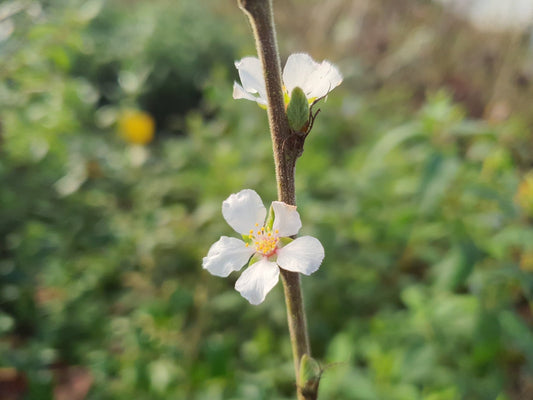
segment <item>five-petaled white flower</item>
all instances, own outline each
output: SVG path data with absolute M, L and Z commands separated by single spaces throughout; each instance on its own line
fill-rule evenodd
M 302 53 L 297 53 L 289 56 L 285 65 L 283 72 L 283 79 L 285 95 L 285 104 L 288 104 L 292 92 L 295 87 L 301 88 L 308 99 L 309 104 L 325 96 L 342 82 L 342 76 L 338 69 L 332 64 L 327 61 L 320 63 L 315 62 L 308 54 Z M 254 101 L 263 106 L 267 105 L 266 89 L 260 61 L 257 57 L 246 57 L 234 63 L 238 70 L 242 85 L 234 82 L 233 99 L 246 99 Z
M 226 277 L 233 271 L 238 271 L 250 261 L 249 266 L 236 281 L 235 289 L 252 304 L 256 305 L 262 303 L 267 293 L 275 286 L 279 278 L 280 268 L 309 275 L 318 269 L 324 257 L 324 249 L 318 239 L 310 236 L 302 236 L 292 241 L 284 238 L 297 234 L 301 227 L 300 217 L 295 207 L 278 201 L 272 202 L 271 210 L 274 214 L 273 223 L 270 217 L 266 222 L 267 212 L 258 194 L 254 190 L 246 189 L 228 197 L 223 203 L 222 212 L 227 223 L 236 231 L 241 234 L 244 240 L 225 236 L 212 245 L 203 261 L 203 268 L 217 276 Z

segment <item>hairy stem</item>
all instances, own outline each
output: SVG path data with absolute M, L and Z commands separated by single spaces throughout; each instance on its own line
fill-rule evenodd
M 284 144 L 291 133 L 285 110 L 284 97 L 282 87 L 281 69 L 273 19 L 271 0 L 238 0 L 241 8 L 249 18 L 253 31 L 256 43 L 257 51 L 263 67 L 268 103 L 268 115 L 274 154 L 279 200 L 295 206 L 294 170 L 296 158 L 284 157 Z
M 268 103 L 268 116 L 273 148 L 278 194 L 278 199 L 288 204 L 295 205 L 295 186 L 294 181 L 296 160 L 299 153 L 291 150 L 291 146 L 286 145 L 290 140 L 291 132 L 286 114 L 283 93 L 280 62 L 273 19 L 272 0 L 238 0 L 240 7 L 249 18 L 253 31 L 259 58 L 262 64 L 265 80 Z M 296 377 L 299 375 L 300 360 L 304 354 L 310 355 L 310 349 L 299 274 L 281 269 L 282 280 L 284 287 L 289 328 L 293 353 Z M 298 400 L 316 398 L 316 392 L 312 396 L 302 393 L 302 389 L 298 387 Z

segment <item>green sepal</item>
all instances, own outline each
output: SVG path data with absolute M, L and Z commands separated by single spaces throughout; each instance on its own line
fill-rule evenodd
M 285 246 L 292 242 L 293 241 L 295 240 L 289 237 L 282 237 L 278 239 L 280 240 L 284 247 Z
M 305 354 L 301 357 L 299 370 L 298 385 L 302 394 L 308 398 L 312 398 L 316 399 L 319 384 L 322 373 L 322 369 L 317 361 L 311 357 Z
M 302 89 L 296 86 L 292 91 L 289 103 L 287 107 L 287 115 L 289 123 L 290 128 L 297 132 L 301 131 L 308 122 L 309 118 L 309 104 L 307 99 Z
M 272 230 L 275 214 L 272 206 L 270 206 L 267 218 L 265 224 L 265 229 L 269 229 Z
M 250 259 L 247 266 L 249 267 L 250 266 L 254 264 L 259 261 L 262 257 L 257 254 L 254 254 Z

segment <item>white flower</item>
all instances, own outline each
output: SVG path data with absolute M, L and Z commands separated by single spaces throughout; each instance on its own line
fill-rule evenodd
M 327 61 L 320 63 L 315 62 L 308 54 L 302 53 L 297 53 L 289 56 L 283 71 L 283 78 L 285 97 L 285 103 L 288 104 L 292 90 L 296 87 L 300 87 L 305 94 L 310 104 L 316 100 L 325 96 L 342 82 L 343 79 L 341 74 L 335 66 Z M 246 57 L 234 63 L 238 70 L 242 85 L 234 82 L 233 99 L 246 99 L 254 101 L 263 106 L 267 106 L 267 100 L 265 84 L 261 64 L 259 59 L 255 57 Z
M 209 248 L 207 256 L 203 258 L 203 268 L 208 270 L 212 274 L 217 276 L 226 277 L 233 271 L 238 271 L 250 261 L 250 266 L 244 271 L 236 282 L 235 289 L 252 304 L 256 305 L 262 303 L 267 293 L 275 286 L 279 278 L 280 268 L 291 271 L 309 275 L 318 269 L 324 257 L 324 250 L 318 239 L 310 236 L 302 236 L 292 241 L 282 239 L 297 234 L 301 227 L 300 217 L 295 207 L 278 201 L 272 203 L 271 210 L 274 214 L 273 223 L 265 223 L 267 212 L 258 194 L 254 190 L 246 189 L 231 195 L 223 202 L 222 212 L 225 219 L 232 228 L 243 236 L 244 240 L 223 236 Z

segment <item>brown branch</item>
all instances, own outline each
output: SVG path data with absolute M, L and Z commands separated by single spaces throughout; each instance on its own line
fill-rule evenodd
M 290 128 L 286 114 L 282 84 L 281 69 L 274 25 L 271 0 L 238 0 L 240 7 L 249 18 L 253 31 L 259 58 L 263 67 L 268 105 L 268 115 L 272 141 L 279 200 L 291 205 L 296 205 L 295 192 L 295 170 L 296 160 L 303 150 L 303 141 L 288 140 L 294 135 Z M 281 273 L 285 296 L 288 322 L 293 353 L 296 377 L 299 376 L 300 361 L 305 353 L 310 357 L 310 348 L 299 274 L 281 269 Z M 298 400 L 316 399 L 317 393 L 305 393 L 298 387 Z

